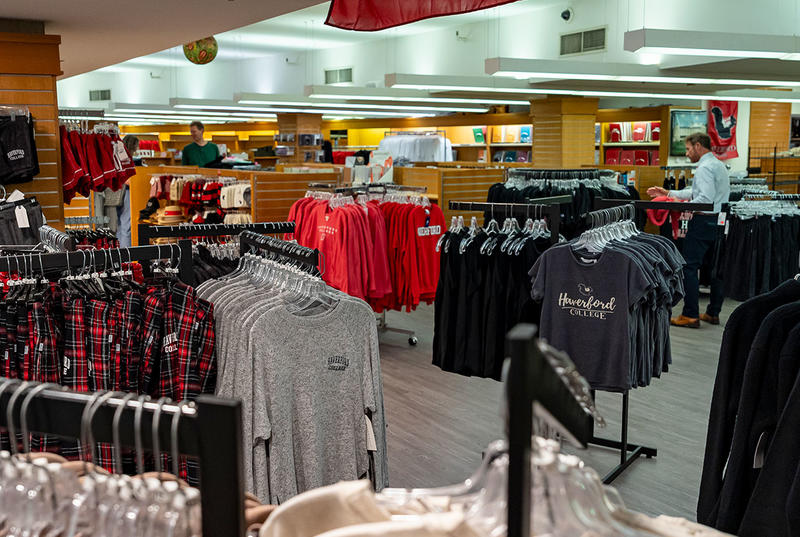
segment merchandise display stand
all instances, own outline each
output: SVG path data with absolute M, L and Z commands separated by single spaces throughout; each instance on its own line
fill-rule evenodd
M 65 270 L 71 268 L 111 268 L 115 263 L 119 264 L 134 261 L 149 261 L 168 258 L 178 263 L 178 275 L 180 280 L 188 285 L 193 285 L 191 242 L 187 240 L 180 240 L 177 245 L 158 245 L 99 250 L 49 253 L 33 253 L 20 256 L 6 256 L 0 257 L 0 272 L 37 273 L 41 271 L 48 272 Z
M 586 447 L 592 435 L 593 420 L 569 390 L 557 371 L 540 351 L 536 342 L 536 326 L 528 324 L 518 324 L 508 334 L 505 342 L 510 358 L 506 384 L 508 419 L 509 459 L 507 498 L 507 537 L 529 537 L 530 533 L 532 506 L 531 489 L 531 446 L 534 412 L 537 418 L 544 419 L 551 423 L 567 438 L 580 447 Z
M 591 222 L 600 221 L 606 223 L 630 217 L 633 209 L 664 209 L 686 211 L 713 211 L 713 204 L 686 202 L 659 202 L 631 200 L 598 199 L 594 201 L 596 210 L 586 215 L 586 220 L 591 226 Z M 657 456 L 657 449 L 641 445 L 630 443 L 628 439 L 629 405 L 629 390 L 624 390 L 622 394 L 622 408 L 620 441 L 593 436 L 588 443 L 620 451 L 620 464 L 615 467 L 603 477 L 604 484 L 610 484 L 640 457 L 652 458 Z M 592 390 L 593 399 L 596 391 Z
M 246 230 L 266 234 L 281 234 L 294 232 L 295 227 L 293 222 L 265 222 L 261 223 L 239 224 L 190 224 L 171 226 L 154 226 L 143 224 L 138 224 L 138 242 L 140 246 L 148 245 L 151 239 L 162 238 L 182 238 L 237 235 Z
M 172 419 L 160 419 L 158 441 L 164 451 L 175 451 L 198 458 L 201 476 L 202 534 L 207 537 L 224 537 L 245 535 L 243 463 L 240 454 L 242 449 L 241 402 L 209 396 L 200 395 L 190 408 L 184 411 L 178 427 L 179 446 L 173 446 L 171 429 Z M 138 444 L 148 446 L 153 444 L 152 425 L 157 413 L 173 416 L 181 410 L 174 404 L 164 405 L 162 409 L 154 402 L 143 402 L 140 430 L 134 428 L 136 409 L 141 405 L 137 400 L 124 401 L 121 394 L 102 403 L 91 421 L 91 430 L 96 441 L 113 443 L 117 432 L 122 445 L 133 448 Z M 97 401 L 92 395 L 62 390 L 56 387 L 32 394 L 25 420 L 29 431 L 77 439 L 83 437 L 81 429 L 86 408 Z M 10 400 L 17 391 L 13 388 L 0 392 L 0 424 L 7 428 L 7 411 L 11 410 L 15 424 L 22 426 L 22 404 L 9 409 Z M 119 425 L 114 427 L 115 410 L 124 404 Z M 18 388 L 28 394 L 40 384 L 32 383 L 27 387 Z

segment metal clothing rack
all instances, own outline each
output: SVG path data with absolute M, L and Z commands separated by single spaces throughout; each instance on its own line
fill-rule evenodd
M 542 353 L 536 342 L 536 326 L 529 324 L 518 324 L 507 334 L 506 349 L 510 358 L 506 384 L 509 450 L 509 461 L 507 493 L 507 537 L 529 537 L 532 511 L 531 492 L 531 444 L 534 415 L 549 422 L 567 438 L 580 447 L 586 447 L 592 436 L 593 420 L 573 395 L 558 373 Z
M 71 268 L 91 267 L 96 268 L 109 268 L 114 262 L 121 263 L 133 261 L 148 261 L 167 258 L 178 262 L 178 273 L 179 279 L 188 285 L 193 285 L 194 280 L 192 266 L 191 241 L 185 240 L 180 240 L 177 245 L 158 245 L 88 251 L 61 252 L 55 253 L 33 253 L 20 256 L 0 256 L 0 272 L 22 271 L 35 273 L 41 270 L 45 272 L 61 271 Z
M 446 136 L 446 130 L 442 130 L 414 131 L 390 131 L 385 131 L 384 136 L 401 135 L 435 136 Z
M 295 222 L 262 222 L 260 223 L 236 224 L 186 224 L 173 226 L 159 225 L 154 226 L 143 224 L 138 224 L 138 242 L 140 246 L 148 245 L 151 239 L 160 238 L 182 238 L 215 236 L 238 235 L 242 232 L 247 230 L 263 234 L 274 234 L 293 233 L 295 229 Z
M 684 212 L 713 212 L 714 208 L 713 204 L 709 203 L 683 202 L 658 202 L 643 200 L 609 199 L 594 199 L 594 210 L 602 210 L 631 204 L 637 209 L 674 210 Z
M 87 225 L 92 226 L 103 225 L 108 224 L 110 220 L 108 216 L 91 216 L 89 217 L 65 217 L 65 225 L 69 226 L 80 225 Z
M 755 192 L 745 193 L 742 200 L 753 201 L 800 201 L 800 194 L 775 193 L 774 191 L 765 191 L 762 193 Z M 761 199 L 752 199 L 755 197 Z
M 201 484 L 202 532 L 204 537 L 244 536 L 244 497 L 242 453 L 241 401 L 200 395 L 178 423 L 179 453 L 199 458 Z M 86 407 L 95 400 L 92 395 L 56 389 L 45 389 L 32 396 L 25 419 L 30 431 L 70 438 L 81 438 L 82 417 Z M 137 437 L 142 439 L 142 445 L 153 445 L 152 424 L 159 406 L 153 402 L 146 402 L 142 404 L 141 431 L 134 431 L 135 413 L 140 404 L 135 400 L 125 402 L 119 395 L 102 402 L 91 422 L 91 429 L 97 442 L 114 442 L 114 429 L 118 430 L 121 444 L 135 448 Z M 159 425 L 159 444 L 164 451 L 172 450 L 171 419 L 161 419 Z M 12 388 L 0 394 L 0 424 L 7 427 L 7 408 L 14 392 Z M 22 423 L 21 405 L 17 404 L 13 410 L 13 420 L 19 427 Z M 161 413 L 174 415 L 180 410 L 175 404 L 163 406 Z M 119 427 L 113 427 L 115 410 L 124 404 Z M 24 390 L 29 393 L 37 384 L 32 382 L 30 388 Z
M 593 436 L 589 443 L 600 446 L 620 450 L 620 463 L 602 478 L 605 484 L 610 484 L 640 457 L 652 458 L 657 456 L 658 449 L 628 442 L 629 402 L 629 390 L 624 390 L 622 394 L 622 416 L 620 441 Z M 631 200 L 597 199 L 594 204 L 596 209 L 585 216 L 587 223 L 614 221 L 631 216 L 625 212 L 625 208 L 646 209 L 665 209 L 685 211 L 713 211 L 713 204 L 684 202 L 659 202 Z M 591 390 L 594 399 L 595 390 Z
M 530 216 L 532 209 L 535 217 L 537 211 L 548 218 L 548 225 L 551 232 L 551 244 L 558 243 L 561 218 L 560 204 L 572 202 L 572 196 L 568 195 L 555 196 L 529 199 L 527 203 L 506 203 L 449 201 L 449 210 L 472 211 L 497 211 L 500 215 L 517 216 Z

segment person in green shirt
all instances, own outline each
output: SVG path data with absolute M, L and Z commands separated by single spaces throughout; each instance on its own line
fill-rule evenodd
M 199 121 L 193 121 L 190 125 L 190 131 L 193 142 L 184 147 L 182 151 L 182 165 L 195 165 L 201 167 L 215 160 L 219 157 L 219 149 L 217 145 L 204 139 L 203 137 L 204 131 L 204 125 Z

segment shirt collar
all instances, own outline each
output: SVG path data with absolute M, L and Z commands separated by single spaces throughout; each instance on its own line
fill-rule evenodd
M 713 152 L 707 152 L 709 153 L 705 153 L 699 160 L 698 163 L 701 162 L 708 161 L 709 159 L 716 158 L 713 154 Z

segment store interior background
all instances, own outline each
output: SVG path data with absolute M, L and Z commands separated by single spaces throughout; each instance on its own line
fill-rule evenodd
M 610 121 L 662 120 L 662 140 L 668 138 L 668 109 L 705 109 L 707 98 L 778 95 L 781 102 L 739 101 L 737 132 L 738 158 L 727 161 L 732 171 L 744 171 L 750 164 L 747 146 L 789 148 L 791 116 L 800 113 L 800 96 L 793 91 L 755 86 L 578 80 L 553 77 L 532 79 L 490 76 L 486 59 L 517 58 L 587 64 L 613 75 L 624 65 L 662 68 L 674 76 L 800 81 L 800 62 L 730 56 L 665 55 L 625 51 L 624 33 L 641 28 L 761 35 L 764 42 L 794 34 L 800 20 L 800 2 L 789 0 L 706 2 L 645 0 L 571 1 L 525 0 L 485 11 L 434 19 L 374 33 L 347 32 L 323 25 L 328 4 L 255 0 L 194 1 L 190 9 L 183 3 L 145 1 L 127 8 L 99 0 L 76 0 L 66 9 L 13 0 L 2 3 L 3 18 L 42 21 L 41 33 L 60 36 L 61 75 L 57 75 L 57 109 L 103 109 L 107 119 L 120 123 L 122 132 L 160 141 L 175 150 L 188 142 L 188 123 L 195 118 L 207 123 L 206 135 L 246 151 L 268 143 L 279 128 L 275 111 L 236 112 L 237 96 L 258 94 L 256 99 L 301 102 L 292 106 L 314 113 L 307 88 L 325 88 L 325 70 L 352 68 L 352 79 L 344 88 L 387 93 L 392 81 L 411 80 L 418 84 L 463 86 L 463 90 L 429 90 L 429 96 L 518 101 L 484 114 L 441 111 L 438 117 L 416 117 L 405 110 L 369 118 L 369 112 L 321 115 L 317 120 L 322 134 L 348 129 L 348 146 L 374 146 L 388 129 L 531 124 L 539 103 L 589 103 L 572 115 L 591 116 L 583 126 Z M 390 452 L 394 486 L 432 486 L 459 481 L 478 466 L 481 451 L 504 432 L 500 417 L 501 385 L 491 380 L 465 378 L 439 371 L 430 364 L 432 308 L 422 308 L 412 315 L 392 313 L 392 324 L 417 331 L 421 344 L 409 349 L 404 338 L 388 335 L 382 339 Z M 704 437 L 722 327 L 705 327 L 702 332 L 673 334 L 675 367 L 662 381 L 632 394 L 631 441 L 643 440 L 660 448 L 658 460 L 640 462 L 615 482 L 632 508 L 648 513 L 693 517 L 701 468 Z M 583 128 L 575 138 L 567 130 L 551 150 L 533 124 L 533 167 L 595 166 L 594 129 Z M 86 203 L 64 208 L 59 190 L 44 182 L 34 182 L 23 189 L 43 199 L 48 220 L 58 227 L 59 216 L 84 214 Z M 561 57 L 561 34 L 605 28 L 604 50 Z M 210 65 L 191 65 L 185 58 L 180 44 L 214 34 L 219 44 L 219 55 Z M 600 394 L 599 405 L 609 421 L 608 437 L 617 435 L 619 403 L 615 395 Z M 595 448 L 579 455 L 598 470 L 615 465 L 616 454 Z M 253 215 L 278 218 L 302 193 L 306 178 L 293 179 L 298 194 L 274 211 Z M 664 175 L 658 166 L 629 167 L 656 185 Z M 664 142 L 657 145 L 664 165 L 685 165 L 686 158 L 669 155 Z M 200 100 L 194 104 L 232 108 L 214 112 L 177 107 L 181 100 Z M 699 95 L 692 99 L 624 96 L 631 92 Z M 157 157 L 140 175 L 143 181 L 162 164 L 175 164 L 171 157 Z M 464 142 L 459 160 L 477 161 L 477 149 Z M 28 31 L 18 23 L 0 20 L 0 31 L 15 33 Z M 111 100 L 90 101 L 91 90 L 111 90 Z M 476 87 L 537 90 L 536 94 L 468 89 Z M 132 194 L 132 213 L 135 218 L 147 195 Z M 475 193 L 474 201 L 485 200 L 486 187 L 502 176 L 502 170 Z M 621 93 L 614 96 L 579 95 L 587 91 Z M 547 89 L 571 91 L 575 95 L 548 95 Z M 574 13 L 567 23 L 560 15 L 568 8 Z M 270 177 L 256 196 L 269 192 Z M 440 201 L 444 201 L 444 180 L 440 179 Z

